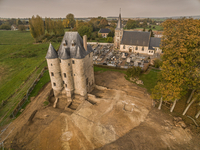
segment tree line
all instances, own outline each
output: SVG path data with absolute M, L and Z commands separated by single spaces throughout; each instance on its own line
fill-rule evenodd
M 187 101 L 187 106 L 181 115 L 185 115 L 187 111 L 192 104 L 196 102 L 196 106 L 200 101 L 200 31 L 200 20 L 182 18 L 182 19 L 173 20 L 171 19 L 165 21 L 162 25 L 164 27 L 164 31 L 161 43 L 161 49 L 163 50 L 164 54 L 162 58 L 162 62 L 160 76 L 157 84 L 154 88 L 152 92 L 152 98 L 161 100 L 158 109 L 161 109 L 162 103 L 164 101 L 169 101 L 174 103 L 171 107 L 170 112 L 174 110 L 177 101 L 181 101 L 186 95 L 188 92 L 191 93 Z M 200 109 L 194 117 L 198 118 L 200 114 Z

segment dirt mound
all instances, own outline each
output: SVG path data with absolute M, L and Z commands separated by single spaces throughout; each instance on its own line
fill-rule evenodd
M 151 108 L 151 100 L 145 89 L 142 89 L 124 79 L 124 74 L 116 72 L 104 72 L 102 73 L 96 73 L 95 76 L 96 84 L 104 87 L 99 87 L 95 88 L 89 97 L 89 101 L 78 101 L 77 99 L 71 107 L 75 110 L 69 112 L 64 107 L 66 104 L 66 99 L 61 99 L 57 109 L 52 107 L 54 99 L 50 99 L 51 103 L 47 107 L 43 104 L 47 99 L 51 89 L 51 84 L 48 84 L 44 89 L 28 106 L 24 111 L 8 128 L 2 135 L 2 140 L 9 134 L 8 138 L 4 143 L 7 148 L 12 148 L 15 150 L 30 150 L 34 149 L 41 150 L 53 150 L 57 149 L 62 150 L 76 150 L 83 149 L 87 150 L 98 149 L 156 149 L 194 149 L 199 147 L 198 138 L 195 139 L 191 134 L 189 130 L 174 126 L 173 122 L 173 118 L 166 114 L 162 113 L 156 109 Z M 31 122 L 27 121 L 36 109 L 37 111 Z

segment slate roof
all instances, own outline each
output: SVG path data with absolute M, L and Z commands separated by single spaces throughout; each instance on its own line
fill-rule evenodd
M 150 40 L 149 49 L 155 49 L 152 47 L 160 47 L 161 42 L 161 38 L 159 38 L 151 37 Z
M 120 12 L 119 16 L 118 21 L 116 28 L 117 29 L 121 29 L 122 27 L 121 14 Z
M 62 41 L 58 51 L 58 57 L 61 59 L 71 59 L 69 58 L 81 59 L 83 58 L 88 54 L 92 52 L 93 52 L 92 47 L 89 45 L 87 45 L 87 52 L 84 48 L 83 45 L 83 41 L 81 37 L 78 33 L 79 32 L 65 32 L 65 34 Z M 72 43 L 74 43 L 74 46 L 72 46 Z
M 109 33 L 110 31 L 110 29 L 106 28 L 104 29 L 100 29 L 99 33 Z
M 149 46 L 150 36 L 150 32 L 146 32 L 132 31 L 123 31 L 123 36 L 121 42 L 121 44 L 130 45 L 145 46 Z
M 45 58 L 48 59 L 53 59 L 58 58 L 58 55 L 56 51 L 52 45 L 50 42 L 50 44 Z

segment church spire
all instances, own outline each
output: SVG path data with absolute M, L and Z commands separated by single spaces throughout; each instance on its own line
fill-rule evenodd
M 120 7 L 120 11 L 117 25 L 116 29 L 121 29 L 122 27 L 121 14 L 121 9 Z

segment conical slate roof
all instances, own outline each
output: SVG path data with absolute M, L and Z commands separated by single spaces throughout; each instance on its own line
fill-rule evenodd
M 121 14 L 120 12 L 117 25 L 116 29 L 121 29 L 122 27 Z
M 50 42 L 49 49 L 48 50 L 45 58 L 48 59 L 53 59 L 58 58 L 58 55 L 56 51 Z

